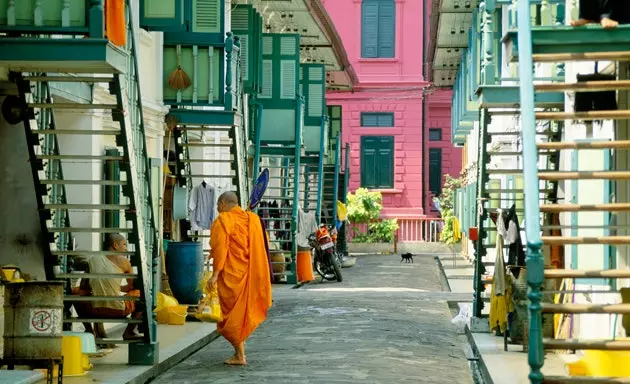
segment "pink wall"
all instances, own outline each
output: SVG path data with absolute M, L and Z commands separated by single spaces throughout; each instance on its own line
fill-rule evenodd
M 413 99 L 391 100 L 386 102 L 379 99 L 386 97 L 392 98 L 401 96 L 399 92 L 378 91 L 380 92 L 357 92 L 350 94 L 344 92 L 328 93 L 327 98 L 328 105 L 340 105 L 342 109 L 342 141 L 350 144 L 350 175 L 349 190 L 353 191 L 360 187 L 360 144 L 361 136 L 370 135 L 379 135 L 394 136 L 394 157 L 394 188 L 389 190 L 382 190 L 384 208 L 382 212 L 384 217 L 422 216 L 424 212 L 422 205 L 422 189 L 424 184 L 422 180 L 422 169 L 423 165 L 422 152 L 422 99 Z M 383 128 L 361 127 L 360 122 L 360 112 L 395 112 L 395 128 Z
M 360 86 L 387 86 L 393 83 L 404 83 L 408 86 L 424 86 L 422 62 L 423 58 L 423 0 L 396 0 L 396 31 L 395 58 L 373 58 L 367 59 L 361 58 L 361 18 L 362 0 L 322 0 L 341 38 L 350 61 L 360 80 Z
M 437 90 L 433 93 L 427 96 L 427 106 L 426 127 L 427 133 L 430 128 L 442 128 L 442 141 L 429 141 L 427 148 L 442 148 L 442 170 L 443 174 L 448 174 L 455 177 L 459 176 L 461 171 L 462 159 L 462 149 L 453 146 L 451 140 L 451 120 L 452 90 Z M 432 207 L 432 197 L 430 191 L 427 195 L 426 207 Z M 428 150 L 425 154 L 425 164 L 428 164 L 428 159 L 429 155 Z M 428 185 L 428 171 L 425 176 L 426 185 Z M 431 214 L 431 210 L 429 208 L 426 213 Z
M 423 154 L 423 141 L 426 136 L 423 131 L 423 94 L 428 84 L 423 77 L 423 60 L 424 0 L 396 0 L 396 38 L 394 58 L 361 58 L 361 14 L 362 0 L 322 0 L 342 40 L 350 61 L 359 79 L 352 92 L 327 92 L 327 105 L 342 105 L 342 139 L 344 144 L 349 142 L 351 146 L 350 183 L 349 187 L 351 192 L 360 186 L 360 140 L 363 135 L 380 135 L 395 136 L 394 189 L 382 191 L 384 204 L 383 217 L 418 217 L 428 213 L 425 205 L 428 200 L 428 168 L 423 178 L 423 168 L 428 160 L 428 151 Z M 461 163 L 461 152 L 450 149 L 450 95 L 429 98 L 429 114 L 433 125 L 428 124 L 424 128 L 444 126 L 443 141 L 426 144 L 443 146 L 444 171 L 459 173 L 453 169 Z M 395 112 L 395 126 L 391 128 L 365 128 L 360 125 L 360 112 L 389 112 Z M 459 158 L 448 158 L 452 153 Z M 427 188 L 423 201 L 423 188 Z

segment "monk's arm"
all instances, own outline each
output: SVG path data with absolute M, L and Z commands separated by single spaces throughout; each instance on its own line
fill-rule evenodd
M 214 221 L 211 231 L 211 238 L 210 242 L 211 252 L 211 256 L 213 259 L 213 278 L 216 279 L 221 271 L 223 270 L 228 251 L 228 235 L 221 221 L 221 217 Z

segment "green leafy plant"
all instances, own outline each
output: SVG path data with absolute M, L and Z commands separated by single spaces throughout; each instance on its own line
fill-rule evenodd
M 440 241 L 446 244 L 454 244 L 460 241 L 455 239 L 454 224 L 455 218 L 454 211 L 455 195 L 457 190 L 465 185 L 466 181 L 466 176 L 464 171 L 460 176 L 461 177 L 455 178 L 449 175 L 444 175 L 444 183 L 441 196 L 435 198 L 435 201 L 439 204 L 444 225 L 440 234 Z
M 371 192 L 364 188 L 358 188 L 354 194 L 348 192 L 347 199 L 348 219 L 350 223 L 355 225 L 352 228 L 354 233 L 353 242 L 366 243 L 394 242 L 394 235 L 398 229 L 398 225 L 397 220 L 393 219 L 380 220 L 380 215 L 382 208 L 382 196 L 380 192 Z M 367 233 L 361 233 L 356 224 L 368 224 L 368 229 Z
M 353 224 L 362 223 L 367 223 L 379 219 L 382 208 L 382 196 L 380 192 L 371 192 L 364 188 L 358 188 L 354 194 L 348 192 L 347 199 L 348 221 Z

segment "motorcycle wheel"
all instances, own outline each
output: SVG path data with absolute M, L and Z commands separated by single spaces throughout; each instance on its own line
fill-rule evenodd
M 331 263 L 332 268 L 334 272 L 335 277 L 338 283 L 343 281 L 343 279 L 341 271 L 341 265 L 338 260 L 337 254 L 335 253 L 329 253 L 329 263 Z
M 315 269 L 318 274 L 325 280 L 329 281 L 333 281 L 336 280 L 336 276 L 332 273 L 325 273 L 324 271 L 328 269 L 325 265 L 318 260 L 316 260 L 315 263 Z

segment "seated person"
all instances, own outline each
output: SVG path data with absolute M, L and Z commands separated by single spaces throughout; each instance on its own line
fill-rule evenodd
M 579 20 L 572 20 L 570 24 L 575 27 L 590 24 L 600 23 L 605 28 L 612 28 L 616 27 L 620 24 L 626 24 L 630 21 L 628 16 L 630 10 L 626 0 L 579 0 Z
M 131 315 L 135 319 L 141 319 L 142 313 L 135 310 L 135 300 L 123 300 L 119 301 L 107 301 L 75 302 L 74 305 L 80 317 L 87 318 L 97 318 L 108 319 L 123 318 Z M 127 285 L 121 286 L 121 278 L 93 278 L 91 279 L 82 279 L 81 286 L 73 289 L 73 293 L 84 296 L 119 296 L 122 291 L 129 297 L 140 297 L 140 291 L 134 288 L 134 279 L 127 279 Z M 110 274 L 133 273 L 132 266 L 126 256 L 118 254 L 102 256 L 92 256 L 87 259 L 90 274 Z M 119 234 L 110 234 L 107 239 L 106 246 L 107 250 L 118 252 L 123 252 L 127 250 L 125 238 Z M 143 337 L 136 333 L 137 324 L 129 324 L 123 334 L 123 339 L 128 340 L 138 339 Z M 101 338 L 106 338 L 104 329 L 97 327 L 94 337 Z M 85 331 L 90 332 L 87 326 Z

